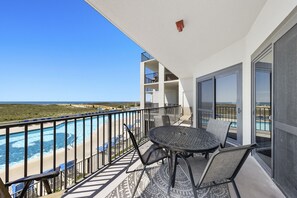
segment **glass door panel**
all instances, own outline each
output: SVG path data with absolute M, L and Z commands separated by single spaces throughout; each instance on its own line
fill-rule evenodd
M 225 76 L 216 78 L 216 119 L 232 122 L 231 123 L 230 129 L 227 137 L 237 140 L 237 110 L 236 112 L 237 106 L 237 100 L 238 96 L 237 91 L 237 75 L 235 74 Z
M 272 64 L 273 59 L 272 58 L 272 53 L 271 51 L 257 61 L 254 65 L 255 82 L 254 91 L 254 114 L 253 118 L 254 126 L 254 139 L 258 146 L 255 150 L 256 153 L 267 166 L 271 169 L 271 148 L 272 136 L 271 131 L 272 127 L 271 114 L 272 116 L 271 105 L 271 100 Z
M 209 118 L 213 117 L 213 94 L 214 96 L 213 88 L 214 86 L 213 79 L 209 79 L 204 81 L 198 82 L 198 98 L 199 96 L 198 103 L 198 123 L 198 127 L 201 128 L 206 128 Z
M 242 124 L 241 108 L 242 104 L 241 99 L 242 92 L 241 88 L 242 82 L 241 78 L 242 64 L 238 64 L 220 71 L 210 74 L 201 78 L 202 79 L 197 79 L 197 94 L 198 92 L 197 101 L 197 126 L 200 128 L 206 128 L 208 123 L 209 118 L 213 118 L 221 120 L 230 121 L 231 125 L 228 135 L 228 141 L 237 144 L 242 144 Z

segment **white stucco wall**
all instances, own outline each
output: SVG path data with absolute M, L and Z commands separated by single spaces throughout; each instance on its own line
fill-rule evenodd
M 181 78 L 179 82 L 179 105 L 184 108 L 185 107 L 193 107 L 193 89 L 192 82 L 193 82 L 192 78 Z
M 165 99 L 165 103 L 168 104 L 178 104 L 178 92 L 177 87 L 175 88 L 165 88 L 165 96 L 164 94 Z
M 194 120 L 194 126 L 196 126 L 196 78 L 200 77 L 205 75 L 242 62 L 243 63 L 242 68 L 242 102 L 243 110 L 242 108 L 243 134 L 243 144 L 247 144 L 251 142 L 251 56 L 255 51 L 269 36 L 277 27 L 290 13 L 297 5 L 297 1 L 293 0 L 268 0 L 256 19 L 247 35 L 242 39 L 234 43 L 230 46 L 206 59 L 193 67 L 194 75 L 192 81 L 193 92 Z

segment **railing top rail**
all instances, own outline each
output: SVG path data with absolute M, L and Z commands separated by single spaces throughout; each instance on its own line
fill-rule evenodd
M 47 123 L 50 122 L 70 120 L 83 118 L 97 116 L 105 116 L 123 113 L 130 112 L 138 112 L 150 110 L 155 110 L 165 108 L 165 109 L 170 108 L 179 107 L 179 105 L 175 106 L 170 106 L 154 108 L 149 108 L 130 110 L 121 111 L 107 112 L 97 112 L 80 114 L 70 115 L 63 116 L 50 118 L 41 118 L 39 119 L 37 118 L 33 120 L 19 121 L 11 123 L 8 123 L 0 124 L 0 129 L 8 128 L 13 127 L 17 127 L 35 124 Z

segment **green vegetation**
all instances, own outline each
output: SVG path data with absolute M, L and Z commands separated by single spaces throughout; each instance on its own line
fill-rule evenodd
M 95 108 L 86 108 L 76 107 L 68 105 L 41 105 L 19 104 L 2 104 L 4 105 L 0 105 L 0 122 L 4 122 L 29 119 L 47 117 L 56 117 L 64 115 L 68 115 L 82 113 L 92 112 L 96 112 L 98 110 Z
M 99 107 L 104 107 L 102 108 L 107 110 L 114 109 L 122 110 L 118 107 L 130 107 L 136 104 L 131 102 L 112 103 L 104 102 L 106 103 L 82 104 L 68 104 L 58 105 L 54 104 L 48 105 L 43 105 L 21 104 L 0 104 L 0 122 L 6 122 L 24 120 L 37 118 L 52 117 L 56 117 L 68 115 L 79 114 L 84 113 L 97 112 Z

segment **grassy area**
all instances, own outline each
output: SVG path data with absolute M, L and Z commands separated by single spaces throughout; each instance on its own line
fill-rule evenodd
M 96 112 L 100 106 L 105 108 L 110 107 L 107 109 L 114 109 L 119 108 L 124 106 L 128 107 L 135 103 L 106 103 L 98 104 L 89 104 L 79 105 L 75 104 L 61 105 L 57 105 L 53 104 L 49 105 L 43 105 L 21 104 L 0 104 L 0 122 L 5 122 L 23 120 L 38 118 L 49 117 L 57 117 L 65 115 L 70 115 L 75 114 Z

